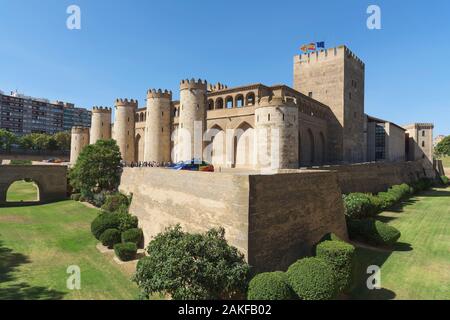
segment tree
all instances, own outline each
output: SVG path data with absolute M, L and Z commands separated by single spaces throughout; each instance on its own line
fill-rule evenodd
M 69 174 L 69 177 L 71 185 L 85 195 L 89 195 L 94 193 L 98 193 L 102 191 L 115 191 L 119 185 L 121 172 L 121 168 L 120 164 L 121 160 L 121 156 L 119 148 L 114 140 L 99 140 L 93 145 L 86 146 L 80 154 L 75 165 Z
M 435 149 L 435 153 L 440 156 L 450 156 L 450 136 L 447 136 L 440 142 L 436 145 Z
M 212 229 L 203 234 L 190 234 L 182 231 L 181 227 L 177 225 L 156 236 L 149 244 L 147 248 L 148 255 L 139 261 L 134 279 L 140 288 L 143 297 L 147 298 L 154 293 L 160 292 L 170 295 L 174 300 L 226 299 L 238 297 L 245 293 L 248 284 L 249 268 L 248 264 L 244 261 L 244 257 L 236 248 L 229 245 L 224 237 L 225 232 L 223 228 L 219 229 Z
M 0 129 L 0 149 L 10 151 L 11 149 L 12 144 L 16 143 L 17 139 L 18 138 L 14 135 L 15 134 L 4 129 Z
M 71 134 L 68 132 L 57 132 L 53 137 L 56 142 L 57 146 L 59 150 L 66 151 L 70 150 L 71 142 Z
M 20 140 L 20 144 L 22 148 L 26 149 L 35 150 L 47 150 L 49 146 L 49 144 L 50 136 L 46 134 L 40 133 L 32 133 L 30 134 L 24 135 Z

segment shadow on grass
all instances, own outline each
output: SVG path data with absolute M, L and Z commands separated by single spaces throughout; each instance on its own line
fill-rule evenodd
M 406 243 L 402 242 L 398 242 L 393 249 L 393 251 L 402 252 L 406 252 L 413 251 L 413 246 L 412 248 L 411 244 Z
M 421 194 L 419 194 L 419 196 L 430 197 L 450 197 L 450 191 L 436 190 L 431 190 L 429 191 L 424 192 Z
M 395 292 L 385 288 L 372 290 L 368 289 L 367 283 L 368 279 L 372 274 L 368 274 L 367 270 L 369 266 L 376 266 L 381 267 L 393 252 L 391 251 L 384 251 L 373 248 L 357 246 L 355 253 L 355 262 L 353 274 L 353 285 L 350 293 L 350 297 L 355 300 L 393 300 L 396 296 Z
M 403 213 L 406 206 L 412 205 L 419 201 L 418 197 L 450 197 L 450 191 L 437 190 L 431 189 L 433 190 L 423 191 L 416 194 L 411 198 L 403 200 L 386 211 L 387 212 L 399 213 Z M 398 218 L 394 216 L 377 216 L 376 219 L 382 222 L 387 223 L 394 220 Z
M 4 246 L 3 241 L 0 240 L 0 285 L 0 300 L 58 300 L 64 297 L 65 293 L 39 286 L 31 286 L 25 282 L 16 282 L 17 278 L 14 273 L 20 266 L 31 262 L 27 256 L 20 253 L 15 252 L 11 249 Z M 7 282 L 15 282 L 11 284 L 7 284 Z

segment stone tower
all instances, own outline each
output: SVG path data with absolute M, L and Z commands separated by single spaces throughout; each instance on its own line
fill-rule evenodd
M 120 148 L 122 159 L 128 163 L 135 161 L 135 114 L 138 104 L 137 100 L 117 99 L 115 105 L 115 112 L 114 135 L 113 139 L 116 140 L 117 144 Z
M 292 98 L 284 98 L 280 96 L 268 97 L 262 97 L 255 111 L 255 117 L 257 157 L 257 164 L 260 169 L 276 169 L 299 168 L 299 159 L 298 142 L 299 136 L 298 107 Z
M 344 45 L 339 47 L 312 53 L 299 55 L 294 57 L 294 89 L 330 107 L 334 114 L 334 118 L 329 121 L 328 135 L 329 139 L 329 148 L 328 152 L 329 160 L 335 162 L 361 162 L 366 160 L 366 142 L 364 136 L 364 122 L 365 118 L 364 109 L 365 64 Z
M 189 80 L 182 80 L 180 84 L 180 111 L 179 116 L 178 139 L 179 157 L 178 161 L 188 161 L 193 159 L 202 160 L 203 144 L 202 140 L 203 132 L 206 128 L 207 82 L 199 79 L 198 81 L 193 79 Z
M 111 108 L 97 107 L 93 107 L 92 112 L 90 138 L 90 144 L 95 144 L 99 140 L 106 140 L 111 139 L 111 118 L 112 112 Z
M 409 161 L 415 161 L 421 159 L 427 159 L 431 163 L 433 163 L 433 154 L 434 150 L 433 141 L 433 133 L 434 125 L 431 123 L 416 123 L 404 126 L 408 137 L 407 146 L 408 153 L 407 156 Z
M 172 92 L 165 90 L 166 91 L 152 89 L 147 91 L 147 100 L 146 121 L 145 136 L 144 161 L 169 162 L 171 159 L 171 114 Z
M 85 146 L 89 145 L 89 128 L 81 127 L 72 127 L 71 134 L 71 143 L 70 162 L 71 164 L 75 164 L 77 160 L 79 155 Z

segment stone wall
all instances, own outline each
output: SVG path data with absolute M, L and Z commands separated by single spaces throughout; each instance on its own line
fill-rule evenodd
M 122 176 L 120 191 L 133 194 L 130 212 L 138 217 L 147 243 L 156 235 L 170 225 L 181 224 L 184 230 L 191 232 L 202 232 L 214 227 L 225 227 L 226 237 L 230 244 L 238 248 L 257 271 L 283 270 L 299 258 L 311 254 L 311 248 L 325 233 L 334 232 L 344 238 L 347 237 L 341 197 L 336 174 L 331 172 L 304 172 L 289 174 L 267 175 L 258 175 L 223 173 L 205 173 L 152 168 L 125 168 Z
M 347 239 L 347 235 L 342 198 L 338 183 L 336 174 L 328 172 L 304 172 L 300 173 L 269 175 L 249 175 L 250 185 L 249 224 L 249 263 L 258 267 L 258 271 L 286 270 L 290 265 L 301 257 L 312 255 L 312 246 L 320 240 L 326 233 L 333 232 L 343 239 Z
M 436 175 L 432 165 L 425 160 L 424 161 L 387 163 L 383 162 L 335 166 L 324 167 L 323 169 L 335 171 L 337 172 L 339 184 L 343 194 L 355 192 L 360 192 L 375 193 L 387 190 L 390 186 L 398 184 L 413 182 L 421 178 L 430 178 L 434 179 Z
M 186 231 L 193 232 L 202 232 L 214 227 L 225 227 L 227 239 L 243 253 L 247 255 L 248 247 L 248 203 L 249 199 L 248 184 L 248 177 L 229 174 L 215 174 L 152 168 L 125 168 L 121 180 L 120 190 L 125 193 L 133 195 L 130 211 L 139 218 L 140 224 L 143 229 L 146 243 L 153 237 L 170 225 L 181 224 Z

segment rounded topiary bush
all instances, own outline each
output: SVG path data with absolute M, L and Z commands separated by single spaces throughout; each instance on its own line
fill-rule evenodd
M 118 243 L 114 245 L 114 251 L 117 257 L 122 261 L 128 261 L 132 260 L 136 258 L 137 251 L 137 247 L 135 243 L 128 242 L 126 243 Z
M 130 229 L 137 228 L 138 226 L 138 218 L 135 216 L 131 215 L 127 213 L 116 213 L 115 215 L 118 217 L 119 223 L 118 229 L 122 232 L 123 232 Z
M 80 201 L 81 195 L 80 193 L 75 193 L 70 196 L 71 200 L 78 201 Z
M 100 237 L 103 233 L 105 231 L 108 229 L 119 229 L 120 222 L 119 217 L 119 216 L 114 214 L 108 213 L 102 213 L 99 215 L 92 221 L 91 226 L 91 231 L 94 236 L 96 239 L 100 239 Z
M 123 232 L 121 236 L 122 242 L 130 242 L 135 243 L 138 247 L 142 244 L 143 240 L 143 233 L 142 229 L 137 228 L 133 228 Z
M 370 216 L 373 210 L 371 200 L 370 195 L 362 193 L 351 193 L 343 196 L 345 211 L 346 216 L 350 218 L 361 218 Z
M 123 194 L 119 193 L 115 193 L 107 196 L 106 197 L 105 201 L 101 208 L 102 210 L 110 212 L 114 212 L 118 210 L 125 207 L 128 208 L 129 204 L 129 200 L 127 196 Z
M 257 275 L 250 281 L 248 290 L 247 295 L 248 300 L 290 300 L 295 299 L 295 295 L 289 285 L 286 274 L 278 271 L 279 272 L 262 273 Z
M 347 243 L 340 241 L 324 241 L 318 245 L 316 249 L 316 253 L 317 257 L 327 261 L 333 270 L 336 279 L 338 292 L 342 292 L 349 288 L 351 283 L 352 278 L 353 264 L 355 252 L 355 247 Z
M 347 224 L 349 235 L 351 239 L 361 240 L 369 243 L 375 245 L 389 246 L 393 246 L 398 240 L 401 236 L 400 231 L 393 227 L 387 224 L 377 220 L 371 219 L 366 219 L 364 220 L 349 220 Z
M 119 230 L 115 229 L 107 229 L 101 234 L 100 239 L 101 243 L 109 248 L 113 248 L 115 244 L 120 243 L 121 241 L 121 235 Z
M 298 261 L 290 266 L 287 272 L 288 281 L 291 287 L 298 296 L 300 298 L 304 300 L 330 300 L 336 297 L 337 291 L 337 284 L 332 267 L 324 260 L 316 257 L 305 258 Z

